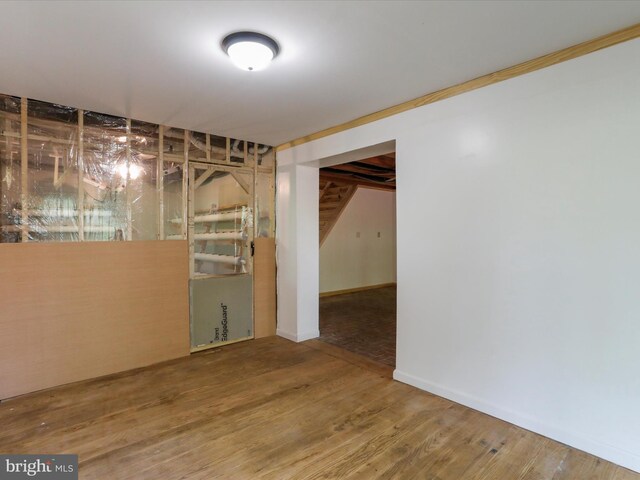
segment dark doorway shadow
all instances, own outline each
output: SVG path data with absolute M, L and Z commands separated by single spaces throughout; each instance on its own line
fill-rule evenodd
M 353 293 L 330 296 L 320 298 L 320 340 L 395 368 L 396 340 L 396 286 L 377 288 Z

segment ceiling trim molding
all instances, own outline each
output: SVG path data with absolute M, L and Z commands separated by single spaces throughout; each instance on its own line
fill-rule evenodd
M 320 169 L 320 178 L 326 181 L 337 183 L 347 184 L 374 189 L 391 191 L 395 191 L 396 187 L 395 183 L 391 184 L 380 183 L 346 176 L 333 173 L 327 173 Z
M 276 151 L 281 151 L 347 130 L 380 120 L 403 112 L 487 86 L 529 73 L 576 58 L 640 37 L 640 23 L 557 51 L 468 81 L 427 94 L 417 98 L 352 120 L 293 140 L 276 147 Z

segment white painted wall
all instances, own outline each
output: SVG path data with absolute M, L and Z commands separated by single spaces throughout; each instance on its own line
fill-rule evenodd
M 300 224 L 317 224 L 317 206 L 306 200 L 318 180 L 295 172 L 324 158 L 395 139 L 397 156 L 398 327 L 396 379 L 452 399 L 634 469 L 640 470 L 640 170 L 640 40 L 635 40 L 555 66 L 280 152 L 280 180 L 293 188 L 279 193 L 278 240 L 289 247 L 278 251 L 280 265 L 296 260 L 296 270 L 279 270 L 279 286 L 294 285 L 294 290 L 279 290 L 279 323 L 294 332 L 313 330 L 308 318 L 318 312 L 311 298 L 319 293 L 306 280 L 317 278 L 318 266 L 311 229 Z M 287 224 L 294 217 L 298 225 Z
M 359 187 L 320 248 L 320 292 L 326 292 L 391 283 L 396 281 L 396 235 L 395 192 L 370 189 Z
M 318 190 L 319 170 L 315 167 L 297 165 L 293 163 L 284 161 L 278 164 L 277 174 L 276 221 L 277 268 L 278 274 L 277 284 L 278 302 L 277 334 L 294 341 L 302 341 L 319 336 L 319 200 Z

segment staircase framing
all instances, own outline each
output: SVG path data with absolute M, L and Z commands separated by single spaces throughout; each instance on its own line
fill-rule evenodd
M 319 233 L 320 247 L 322 245 L 337 222 L 346 207 L 357 190 L 358 185 L 333 181 L 328 181 L 320 192 L 319 206 L 320 212 L 320 226 Z M 338 192 L 332 193 L 336 188 Z

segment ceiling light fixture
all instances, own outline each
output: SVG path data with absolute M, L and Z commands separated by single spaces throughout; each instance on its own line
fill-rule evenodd
M 279 53 L 279 47 L 275 40 L 265 35 L 255 32 L 243 31 L 230 34 L 223 39 L 222 44 L 222 48 L 229 56 L 234 64 L 241 69 L 249 71 L 255 71 L 265 69 L 269 64 Z

